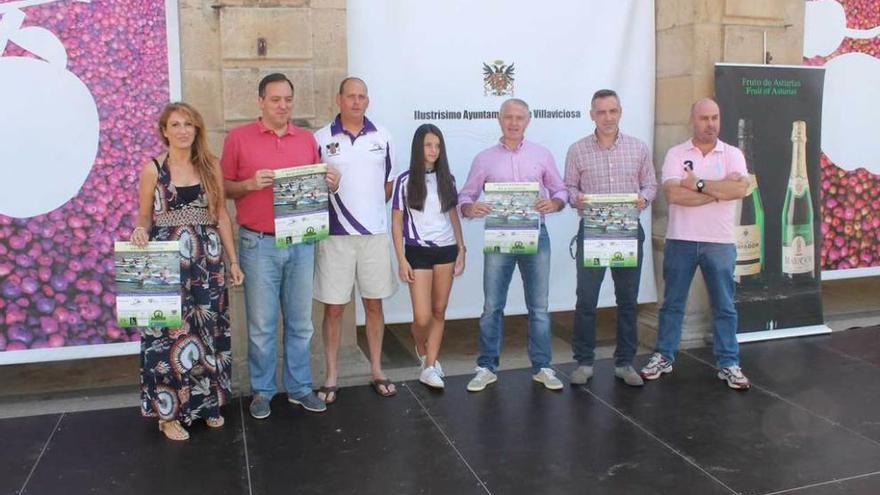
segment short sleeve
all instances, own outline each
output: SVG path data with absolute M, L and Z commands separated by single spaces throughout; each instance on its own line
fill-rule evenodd
M 671 148 L 666 154 L 661 174 L 663 183 L 672 180 L 680 181 L 684 175 L 684 164 L 679 162 L 679 153 L 676 152 L 675 148 Z
M 406 193 L 405 180 L 406 172 L 398 176 L 394 183 L 393 197 L 392 204 L 392 209 L 397 210 L 403 210 L 406 203 Z

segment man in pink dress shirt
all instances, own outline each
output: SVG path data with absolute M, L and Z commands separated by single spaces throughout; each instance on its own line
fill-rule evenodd
M 528 315 L 529 356 L 532 364 L 534 380 L 553 390 L 560 390 L 564 386 L 550 367 L 551 355 L 550 318 L 548 310 L 550 263 L 550 246 L 549 237 L 542 221 L 537 254 L 516 254 L 484 253 L 484 309 L 480 321 L 480 355 L 477 361 L 476 375 L 466 387 L 473 392 L 480 391 L 498 379 L 495 373 L 498 366 L 503 328 L 503 314 L 509 286 L 514 270 L 518 264 L 523 282 Z M 540 184 L 539 198 L 535 204 L 536 210 L 543 215 L 560 211 L 569 197 L 550 150 L 524 139 L 524 133 L 530 121 L 529 107 L 525 101 L 510 98 L 502 104 L 499 115 L 502 137 L 499 143 L 476 155 L 467 179 L 459 194 L 459 202 L 463 216 L 467 218 L 482 218 L 492 211 L 489 205 L 478 200 L 486 182 L 536 182 Z
M 720 110 L 713 100 L 704 97 L 692 106 L 690 121 L 694 137 L 672 148 L 667 152 L 662 171 L 662 184 L 669 204 L 667 233 L 664 249 L 663 272 L 665 285 L 664 300 L 660 311 L 658 336 L 655 351 L 641 372 L 645 379 L 654 380 L 666 373 L 671 373 L 675 354 L 680 342 L 684 312 L 690 286 L 697 267 L 701 270 L 709 295 L 713 319 L 713 345 L 718 369 L 717 376 L 733 389 L 744 390 L 751 386 L 739 365 L 739 350 L 736 336 L 737 316 L 734 304 L 736 248 L 734 234 L 736 202 L 747 194 L 749 184 L 744 156 L 739 149 L 719 140 Z

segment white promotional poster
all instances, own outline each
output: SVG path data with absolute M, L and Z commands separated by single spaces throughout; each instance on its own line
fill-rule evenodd
M 621 130 L 646 142 L 652 149 L 654 118 L 654 1 L 641 0 L 561 0 L 551 3 L 506 0 L 421 2 L 404 0 L 347 1 L 349 74 L 365 79 L 370 95 L 369 119 L 390 129 L 398 152 L 395 174 L 408 169 L 413 132 L 420 124 L 433 123 L 444 133 L 450 165 L 459 187 L 463 186 L 475 154 L 497 143 L 501 135 L 497 115 L 501 103 L 512 96 L 527 101 L 532 112 L 525 138 L 551 150 L 561 175 L 568 147 L 595 129 L 588 112 L 592 94 L 602 88 L 614 89 L 620 96 L 622 108 Z M 573 310 L 575 302 L 575 262 L 568 248 L 578 229 L 579 219 L 575 210 L 567 206 L 562 212 L 545 216 L 552 249 L 549 304 L 551 312 Z M 477 318 L 482 312 L 483 221 L 464 220 L 463 231 L 468 251 L 466 272 L 455 280 L 447 313 L 448 319 Z M 409 293 L 403 284 L 400 290 L 384 304 L 387 323 L 412 321 Z M 657 301 L 650 241 L 647 236 L 639 302 Z M 505 314 L 526 313 L 520 276 L 514 274 Z M 600 295 L 600 306 L 614 306 L 612 278 L 607 276 Z M 647 208 L 640 216 L 646 232 L 651 232 L 651 211 Z M 358 323 L 363 324 L 363 310 L 358 306 Z
M 630 268 L 638 266 L 638 225 L 639 211 L 636 205 L 638 194 L 591 194 L 585 195 L 582 221 L 584 225 L 583 254 L 583 267 L 625 267 Z
M 142 248 L 137 247 L 130 243 L 118 241 L 114 243 L 117 322 L 121 328 L 144 327 L 164 327 L 175 328 L 180 327 L 182 320 L 180 263 L 180 241 L 166 241 L 152 242 Z
M 305 242 L 315 242 L 329 237 L 328 189 L 325 181 L 326 169 L 325 163 L 316 165 L 295 167 L 276 170 L 273 183 L 273 199 L 276 239 L 276 247 L 281 248 Z
M 485 230 L 483 252 L 488 253 L 513 254 L 537 254 L 540 228 L 540 215 L 535 208 L 535 203 L 539 197 L 539 185 L 536 181 L 529 183 L 485 183 L 483 201 L 492 209 L 485 217 Z

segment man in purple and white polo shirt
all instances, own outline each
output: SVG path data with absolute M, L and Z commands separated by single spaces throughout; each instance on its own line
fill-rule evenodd
M 396 388 L 385 376 L 381 368 L 381 356 L 384 325 L 382 299 L 392 295 L 398 287 L 393 275 L 389 248 L 386 203 L 391 196 L 393 181 L 394 148 L 388 131 L 365 117 L 369 102 L 366 84 L 359 78 L 350 77 L 342 80 L 336 99 L 340 112 L 333 121 L 315 134 L 321 160 L 339 170 L 342 177 L 337 190 L 330 194 L 330 237 L 317 245 L 314 287 L 314 298 L 325 304 L 322 328 L 324 341 L 326 370 L 325 381 L 318 394 L 328 405 L 337 399 L 337 352 L 339 347 L 341 321 L 345 306 L 350 301 L 352 288 L 356 282 L 362 298 L 366 316 L 366 330 L 371 364 L 372 386 L 382 397 L 396 394 Z

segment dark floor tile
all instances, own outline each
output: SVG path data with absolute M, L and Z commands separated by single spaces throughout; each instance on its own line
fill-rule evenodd
M 687 487 L 687 493 L 726 494 L 727 490 L 583 390 L 567 388 L 559 392 L 549 391 L 532 381 L 528 369 L 499 372 L 499 381 L 479 394 L 466 392 L 467 377 L 451 377 L 446 380 L 446 390 L 441 393 L 430 391 L 418 384 L 411 386 L 493 494 L 637 494 L 641 495 L 683 493 L 682 487 Z
M 128 494 L 166 494 L 200 493 L 240 495 L 248 492 L 238 401 L 222 408 L 227 424 L 218 430 L 210 429 L 202 422 L 190 428 L 191 439 L 185 442 L 172 442 L 159 432 L 156 419 L 142 418 L 136 408 L 130 408 L 66 414 L 24 492 L 29 495 Z
M 5 495 L 17 494 L 38 458 L 40 453 L 50 436 L 58 421 L 59 415 L 55 414 L 22 418 L 6 419 L 0 420 L 0 476 L 0 494 Z
M 606 360 L 596 364 L 596 375 L 590 385 L 591 390 L 735 490 L 744 494 L 760 494 L 873 472 L 880 469 L 880 445 L 857 434 L 835 425 L 758 389 L 743 392 L 731 390 L 715 376 L 715 370 L 685 354 L 680 354 L 675 364 L 675 371 L 640 389 L 628 387 L 613 378 L 612 364 Z M 779 363 L 783 359 L 767 356 L 768 361 Z
M 337 401 L 323 414 L 308 413 L 298 406 L 288 404 L 283 397 L 276 397 L 272 404 L 272 415 L 267 420 L 255 420 L 247 416 L 245 424 L 254 495 L 268 495 L 294 493 L 298 495 L 350 493 L 365 494 L 484 494 L 475 478 L 405 387 L 400 385 L 396 398 L 381 398 L 367 386 L 341 388 Z
M 880 474 L 873 475 L 815 486 L 794 490 L 784 495 L 875 495 L 880 493 Z
M 880 367 L 880 327 L 876 326 L 875 327 L 856 329 L 832 333 L 822 344 L 826 347 L 837 351 L 844 354 L 864 361 L 874 365 Z
M 827 336 L 819 338 L 815 337 L 803 340 L 793 339 L 746 344 L 741 347 L 741 359 L 744 371 L 758 385 L 818 414 L 841 424 L 880 442 L 880 422 L 877 412 L 880 407 L 880 394 L 875 393 L 880 379 L 880 369 L 863 361 L 854 359 L 827 348 L 830 340 L 842 340 Z M 711 353 L 707 348 L 688 352 L 711 363 Z

